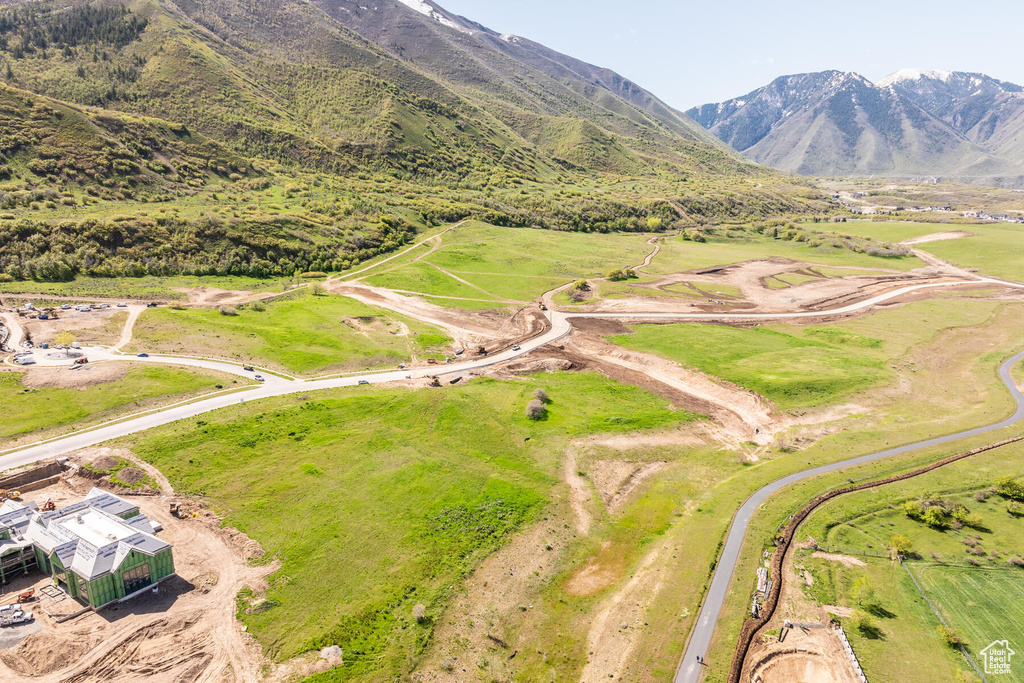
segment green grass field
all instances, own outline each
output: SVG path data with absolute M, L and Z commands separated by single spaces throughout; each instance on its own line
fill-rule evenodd
M 126 443 L 161 470 L 181 493 L 201 495 L 226 514 L 224 523 L 237 527 L 261 543 L 270 557 L 283 561 L 265 596 L 241 595 L 239 617 L 272 656 L 283 658 L 333 642 L 344 647 L 346 664 L 336 680 L 389 680 L 403 674 L 430 638 L 430 628 L 467 572 L 518 527 L 541 512 L 557 480 L 561 451 L 572 438 L 678 425 L 694 417 L 668 408 L 664 399 L 590 373 L 549 375 L 513 382 L 481 380 L 436 391 L 358 389 L 320 393 L 299 401 L 291 397 L 242 406 L 131 437 Z M 525 417 L 524 408 L 536 386 L 545 386 L 551 398 L 547 418 L 534 422 Z M 425 604 L 429 618 L 420 625 L 410 615 L 417 603 Z M 251 605 L 260 596 L 268 599 L 257 609 Z
M 409 262 L 387 272 L 372 272 L 367 280 L 370 284 L 450 297 L 507 299 L 517 301 L 529 301 L 549 290 L 578 278 L 604 277 L 611 270 L 640 263 L 653 247 L 646 243 L 647 237 L 637 234 L 592 235 L 544 230 L 496 227 L 473 220 L 443 235 L 443 246 L 432 253 L 423 256 L 423 260 L 446 270 L 477 287 L 470 287 L 423 262 Z M 385 271 L 393 264 L 387 263 L 379 267 Z
M 736 231 L 724 236 L 712 236 L 704 243 L 688 241 L 680 237 L 665 239 L 661 251 L 646 271 L 655 274 L 669 274 L 772 257 L 781 257 L 799 261 L 832 266 L 849 266 L 903 270 L 923 267 L 924 263 L 915 257 L 889 258 L 874 256 L 831 246 L 828 240 L 819 246 L 811 246 L 811 242 L 798 242 L 772 238 L 749 231 Z M 841 232 L 841 227 L 835 227 L 836 231 Z M 819 229 L 834 229 L 830 226 Z
M 307 374 L 370 369 L 409 360 L 413 354 L 428 356 L 443 355 L 440 351 L 450 340 L 434 328 L 339 296 L 315 296 L 305 291 L 265 304 L 265 310 L 260 311 L 250 305 L 238 310 L 235 316 L 224 315 L 215 309 L 176 310 L 163 308 L 146 311 L 136 323 L 131 350 L 214 357 L 256 364 L 290 373 Z
M 200 287 L 261 292 L 281 290 L 283 280 L 260 280 L 246 277 L 214 276 L 207 277 L 191 276 L 160 277 L 150 276 L 135 278 L 100 278 L 81 276 L 69 282 L 44 282 L 28 281 L 0 282 L 0 293 L 31 294 L 78 298 L 84 301 L 95 298 L 121 299 L 182 300 L 187 297 L 180 290 Z
M 773 325 L 745 329 L 703 324 L 636 325 L 633 333 L 610 337 L 611 342 L 631 349 L 652 353 L 722 378 L 755 391 L 785 409 L 808 407 L 837 401 L 854 393 L 888 381 L 894 376 L 888 361 L 906 352 L 908 346 L 948 328 L 978 324 L 991 314 L 992 308 L 984 303 L 967 307 L 952 301 L 932 301 L 912 304 L 897 311 L 883 311 L 870 316 L 830 325 L 801 327 L 796 325 Z
M 212 374 L 206 374 L 159 366 L 138 366 L 130 368 L 124 378 L 111 382 L 75 389 L 51 388 L 30 389 L 22 385 L 22 373 L 0 373 L 0 404 L 4 407 L 5 419 L 0 422 L 0 448 L 10 445 L 13 440 L 36 434 L 50 436 L 55 427 L 72 427 L 79 428 L 114 418 L 121 414 L 134 412 L 215 390 L 218 384 L 227 387 L 232 386 L 236 380 Z
M 1011 648 L 1019 654 L 1011 660 L 1012 672 L 1008 675 L 997 675 L 997 680 L 1018 683 L 1024 681 L 1024 665 L 1019 653 L 1024 653 L 1024 632 L 1021 627 L 1024 622 L 1024 603 L 1019 599 L 1024 589 L 1024 571 L 1019 569 L 979 570 L 928 564 L 913 564 L 912 569 L 929 597 L 952 627 L 956 628 L 966 639 L 968 649 L 978 662 L 979 666 L 984 666 L 980 652 L 994 641 L 1007 639 Z

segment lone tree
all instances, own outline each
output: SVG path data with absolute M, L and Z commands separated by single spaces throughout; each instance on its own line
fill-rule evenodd
M 77 337 L 70 331 L 64 331 L 57 335 L 54 341 L 55 345 L 59 347 L 69 347 L 77 341 Z
M 549 397 L 545 389 L 541 388 L 537 388 L 533 393 L 533 398 L 545 404 L 549 402 Z
M 899 555 L 909 556 L 913 551 L 913 544 L 910 538 L 899 534 L 891 536 L 890 545 Z
M 547 409 L 545 404 L 541 400 L 535 399 L 528 404 L 526 410 L 526 414 L 529 419 L 534 420 L 539 420 L 544 417 Z

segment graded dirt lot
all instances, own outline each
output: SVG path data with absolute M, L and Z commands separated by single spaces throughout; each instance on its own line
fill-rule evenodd
M 65 613 L 71 611 L 45 600 L 34 609 L 42 628 L 9 649 L 0 650 L 0 680 L 13 680 L 23 677 L 42 682 L 81 683 L 120 681 L 249 681 L 261 679 L 260 669 L 266 664 L 255 641 L 243 632 L 234 617 L 236 593 L 244 586 L 258 587 L 275 566 L 251 567 L 246 559 L 262 554 L 258 544 L 232 529 L 220 529 L 216 516 L 186 500 L 180 501 L 197 516 L 179 520 L 168 514 L 168 502 L 175 499 L 166 480 L 146 464 L 138 464 L 163 486 L 158 495 L 133 496 L 120 489 L 115 492 L 139 504 L 144 514 L 164 525 L 158 537 L 172 544 L 177 576 L 160 583 L 158 593 L 147 593 L 128 602 L 85 614 L 59 624 L 44 612 Z M 81 499 L 95 481 L 71 475 L 58 483 L 25 496 L 40 503 L 50 497 L 59 507 Z M 97 447 L 72 455 L 75 462 L 114 460 L 118 457 L 134 458 L 130 453 Z M 51 583 L 38 572 L 9 585 L 9 591 L 19 591 L 30 585 L 40 588 Z

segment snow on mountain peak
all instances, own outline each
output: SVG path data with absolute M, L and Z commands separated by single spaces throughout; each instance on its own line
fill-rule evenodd
M 416 12 L 417 12 L 433 19 L 441 24 L 464 33 L 473 34 L 471 31 L 455 23 L 444 16 L 433 7 L 423 0 L 397 0 Z
M 879 81 L 877 85 L 880 87 L 887 87 L 902 82 L 925 79 L 940 80 L 946 82 L 953 76 L 953 72 L 937 70 L 903 69 L 888 76 Z

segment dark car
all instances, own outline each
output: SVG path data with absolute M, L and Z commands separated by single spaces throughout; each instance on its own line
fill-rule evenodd
M 253 366 L 246 365 L 242 367 L 244 371 L 253 372 L 255 371 Z
M 359 380 L 358 383 L 358 385 L 369 385 L 370 383 L 369 381 L 365 380 Z
M 143 358 L 148 358 L 150 354 L 146 353 L 140 353 L 136 355 L 138 356 L 136 357 Z

